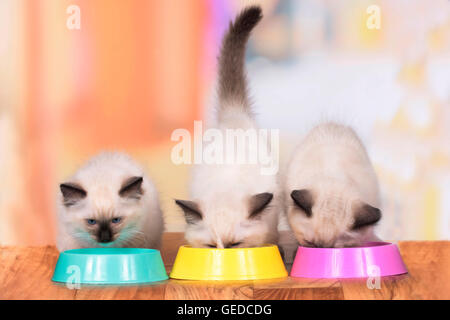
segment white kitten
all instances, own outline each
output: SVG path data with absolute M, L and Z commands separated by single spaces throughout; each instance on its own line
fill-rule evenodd
M 196 247 L 215 247 L 220 248 L 261 246 L 267 243 L 276 243 L 278 236 L 278 207 L 279 197 L 277 193 L 276 175 L 261 175 L 261 166 L 257 164 L 200 164 L 193 168 L 190 186 L 190 193 L 193 201 L 176 200 L 177 204 L 183 209 L 187 223 L 185 237 L 190 244 Z M 219 104 L 217 129 L 225 136 L 228 129 L 258 130 L 252 116 L 247 91 L 244 66 L 246 43 L 252 29 L 262 19 L 261 8 L 254 6 L 243 10 L 232 24 L 224 38 L 219 61 L 219 80 L 218 87 Z M 256 146 L 247 142 L 246 149 L 247 154 L 256 151 Z M 225 157 L 230 156 L 224 148 Z M 205 144 L 204 149 L 209 145 Z
M 362 245 L 365 241 L 379 240 L 374 234 L 373 227 L 381 219 L 381 211 L 376 208 L 380 205 L 378 184 L 376 175 L 363 145 L 353 130 L 349 127 L 333 123 L 324 123 L 311 130 L 294 152 L 285 174 L 284 185 L 286 210 L 289 223 L 299 242 L 303 246 L 326 247 L 341 247 Z
M 66 182 L 60 185 L 61 192 L 58 199 L 58 209 L 59 227 L 57 241 L 57 246 L 60 251 L 77 248 L 96 247 L 135 247 L 158 248 L 163 230 L 163 219 L 159 204 L 158 196 L 155 187 L 140 167 L 127 154 L 106 152 L 93 157 Z

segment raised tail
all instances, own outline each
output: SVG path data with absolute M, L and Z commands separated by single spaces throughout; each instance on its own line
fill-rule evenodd
M 252 30 L 262 18 L 262 9 L 258 6 L 249 6 L 242 11 L 236 18 L 234 23 L 230 23 L 229 29 L 223 39 L 219 60 L 219 79 L 218 86 L 219 108 L 219 119 L 222 111 L 226 108 L 242 108 L 242 110 L 250 115 L 250 102 L 248 97 L 245 67 L 245 54 L 247 41 Z

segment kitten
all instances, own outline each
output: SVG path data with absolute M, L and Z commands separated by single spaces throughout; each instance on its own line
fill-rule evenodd
M 60 194 L 58 200 L 58 209 L 59 227 L 57 241 L 57 246 L 60 251 L 77 248 L 104 247 L 132 247 L 159 248 L 163 227 L 163 219 L 156 189 L 144 172 L 127 154 L 106 152 L 93 157 L 82 167 L 67 182 L 60 184 Z
M 261 166 L 257 164 L 201 164 L 194 166 L 190 184 L 190 193 L 193 201 L 176 200 L 176 204 L 183 210 L 187 224 L 185 237 L 189 244 L 195 247 L 231 248 L 238 247 L 253 247 L 276 242 L 278 235 L 277 227 L 278 221 L 277 203 L 279 197 L 275 193 L 277 186 L 275 175 L 261 175 Z M 229 28 L 223 40 L 219 61 L 218 105 L 217 123 L 216 128 L 225 136 L 226 129 L 258 130 L 250 109 L 245 72 L 245 54 L 246 44 L 251 31 L 262 18 L 261 8 L 257 6 L 252 6 L 243 10 Z M 247 152 L 254 152 L 256 147 L 250 143 L 246 144 Z
M 367 241 L 375 241 L 379 240 L 374 233 L 374 225 L 381 219 L 379 192 L 377 177 L 362 143 L 354 131 L 349 127 L 333 123 L 325 123 L 313 128 L 296 149 L 292 156 L 286 172 L 284 185 L 286 210 L 289 223 L 297 239 L 302 246 L 323 247 L 341 247 L 358 246 Z

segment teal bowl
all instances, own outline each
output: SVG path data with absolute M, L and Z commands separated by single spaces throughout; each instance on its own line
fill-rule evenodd
M 159 251 L 154 249 L 134 248 L 88 248 L 69 250 L 60 253 L 55 269 L 52 281 L 76 284 L 136 284 L 147 283 L 166 280 L 168 277 Z

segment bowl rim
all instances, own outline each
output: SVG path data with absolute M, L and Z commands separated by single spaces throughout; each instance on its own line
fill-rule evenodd
M 159 250 L 155 249 L 147 248 L 80 248 L 76 249 L 65 250 L 59 254 L 63 255 L 82 256 L 116 256 L 123 255 L 128 256 L 135 255 L 133 256 L 141 255 L 145 255 L 159 253 Z M 93 250 L 105 251 L 102 253 L 91 253 L 92 249 Z M 130 251 L 129 253 L 123 252 L 118 252 L 114 253 L 113 251 Z
M 308 247 L 299 245 L 297 249 L 305 250 L 309 250 L 318 252 L 319 251 L 352 251 L 364 249 L 384 248 L 393 246 L 397 245 L 394 243 L 382 241 L 367 241 L 369 242 L 365 242 L 365 245 L 356 247 L 352 247 L 330 248 L 322 248 Z
M 228 251 L 244 251 L 242 250 L 249 251 L 265 249 L 279 248 L 278 245 L 274 244 L 264 244 L 263 246 L 253 247 L 248 247 L 228 248 L 201 248 L 193 247 L 190 245 L 182 245 L 178 248 L 180 249 L 195 250 L 219 251 L 227 250 Z

